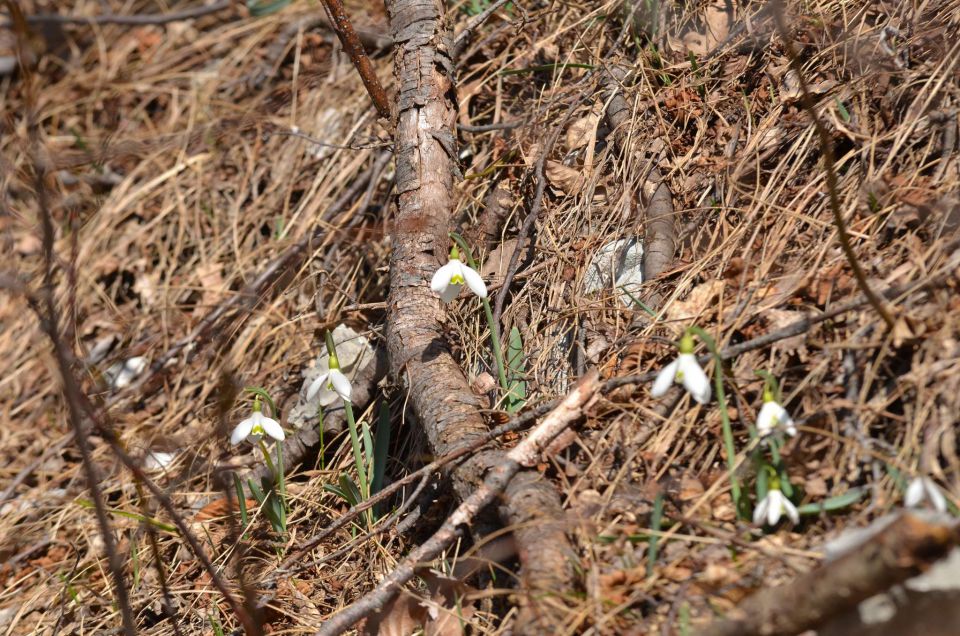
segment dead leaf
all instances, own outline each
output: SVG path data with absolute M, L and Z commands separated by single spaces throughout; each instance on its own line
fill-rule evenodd
M 705 40 L 708 52 L 712 51 L 721 42 L 726 39 L 729 34 L 730 25 L 733 21 L 734 17 L 735 4 L 730 3 L 725 0 L 715 0 L 706 7 L 704 16 L 705 28 Z
M 582 170 L 565 165 L 557 161 L 550 160 L 546 161 L 545 174 L 549 182 L 555 187 L 567 195 L 575 194 L 581 191 L 585 183 L 585 177 Z
M 565 136 L 566 147 L 569 152 L 592 144 L 595 139 L 597 129 L 600 119 L 599 115 L 591 111 L 589 114 L 574 121 L 567 129 Z
M 201 303 L 206 306 L 214 306 L 220 299 L 224 286 L 222 274 L 222 264 L 217 262 L 210 262 L 199 265 L 195 270 L 202 288 L 202 298 Z
M 377 634 L 384 636 L 410 636 L 422 625 L 426 617 L 426 610 L 418 604 L 413 597 L 406 593 L 402 593 L 391 601 L 381 612 L 374 613 L 366 620 L 360 633 L 372 635 Z
M 516 246 L 517 242 L 517 238 L 511 238 L 498 245 L 487 256 L 481 267 L 481 274 L 484 279 L 488 280 L 501 281 L 505 278 L 508 265 Z
M 716 306 L 715 299 L 722 294 L 725 284 L 720 278 L 704 282 L 693 289 L 683 301 L 675 301 L 666 307 L 666 321 L 672 323 L 679 329 L 683 329 L 692 321 L 712 314 Z

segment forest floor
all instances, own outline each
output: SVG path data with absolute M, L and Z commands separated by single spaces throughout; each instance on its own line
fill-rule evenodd
M 485 313 L 471 293 L 435 309 L 446 343 L 487 426 L 508 425 L 492 446 L 509 450 L 550 406 L 596 368 L 602 387 L 564 435 L 525 474 L 551 494 L 553 521 L 533 531 L 560 531 L 563 563 L 539 556 L 540 545 L 494 514 L 479 516 L 421 570 L 387 609 L 358 626 L 366 633 L 691 633 L 735 612 L 743 599 L 823 566 L 826 542 L 901 508 L 907 483 L 928 476 L 955 514 L 960 498 L 960 304 L 958 300 L 960 9 L 952 2 L 787 0 L 783 11 L 764 2 L 612 2 L 520 2 L 499 7 L 455 46 L 456 146 L 449 227 L 470 242 L 497 310 L 511 386 L 524 397 L 501 402 Z M 305 394 L 329 330 L 367 356 L 351 367 L 356 417 L 376 432 L 375 474 L 388 486 L 443 457 L 412 406 L 406 361 L 383 360 L 390 322 L 391 238 L 398 209 L 392 121 L 380 117 L 317 1 L 225 3 L 222 10 L 151 24 L 34 22 L 29 40 L 18 27 L 0 29 L 0 104 L 0 240 L 9 259 L 0 270 L 0 635 L 124 633 L 115 579 L 122 576 L 133 620 L 142 634 L 219 634 L 244 629 L 269 633 L 308 634 L 366 594 L 447 519 L 464 494 L 449 486 L 447 467 L 427 471 L 367 514 L 320 535 L 349 509 L 343 474 L 359 480 L 342 409 L 333 400 L 320 426 Z M 248 526 L 242 534 L 232 474 L 264 475 L 257 446 L 229 444 L 231 432 L 254 404 L 248 386 L 268 392 L 288 438 L 284 532 L 269 520 L 272 502 L 246 498 Z M 678 387 L 652 398 L 652 377 L 677 356 L 676 342 L 691 325 L 711 335 L 724 360 L 704 358 L 713 399 L 700 405 Z M 392 39 L 381 2 L 345 4 L 389 97 L 396 94 Z M 758 440 L 755 427 L 767 379 L 773 377 L 799 434 Z M 107 0 L 75 2 L 68 15 L 163 16 L 197 3 Z M 758 528 L 751 516 L 765 491 L 779 483 L 799 508 L 800 519 Z M 455 38 L 490 1 L 464 0 L 445 8 Z M 52 0 L 25 0 L 17 5 L 27 15 L 68 11 Z M 94 499 L 102 497 L 112 540 L 105 543 Z M 537 582 L 538 565 L 554 568 L 552 590 Z M 98 495 L 88 488 L 84 451 L 97 475 Z M 837 214 L 852 249 L 842 249 Z M 435 250 L 439 267 L 450 245 Z

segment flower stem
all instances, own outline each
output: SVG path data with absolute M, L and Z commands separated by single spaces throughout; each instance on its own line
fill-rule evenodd
M 369 486 L 367 478 L 367 474 L 364 463 L 357 426 L 354 415 L 351 402 L 344 399 L 345 410 L 355 463 L 357 469 L 360 489 L 362 498 L 366 500 L 369 496 Z
M 277 465 L 276 480 L 282 505 L 289 512 L 285 482 L 285 474 L 282 447 L 282 443 L 278 442 L 275 444 L 277 459 L 276 457 Z
M 499 382 L 504 393 L 509 394 L 510 388 L 506 373 L 503 354 L 500 342 L 500 338 L 499 329 L 494 320 L 491 306 L 487 298 L 482 298 L 481 300 L 490 331 L 491 346 L 493 351 L 494 360 L 498 375 Z M 467 260 L 467 264 L 472 268 L 478 271 L 477 265 L 474 259 L 470 248 L 466 242 L 459 234 L 451 232 L 450 236 L 461 248 Z
M 277 470 L 275 465 L 272 459 L 268 449 L 262 437 L 259 441 L 259 446 L 261 450 L 269 469 L 274 476 L 275 479 L 277 479 Z
M 736 459 L 736 450 L 728 412 L 723 380 L 724 372 L 723 361 L 712 337 L 699 327 L 689 327 L 689 332 L 697 335 L 708 347 L 715 360 L 714 383 L 722 425 L 722 432 L 731 491 L 731 495 L 737 515 L 741 514 L 741 488 L 735 471 Z

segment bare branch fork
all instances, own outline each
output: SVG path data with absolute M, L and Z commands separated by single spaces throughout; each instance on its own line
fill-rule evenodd
M 591 403 L 601 385 L 598 373 L 594 370 L 587 374 L 531 432 L 526 438 L 505 455 L 505 460 L 490 470 L 480 487 L 467 497 L 428 540 L 409 554 L 377 587 L 362 598 L 327 621 L 318 632 L 316 636 L 334 636 L 342 633 L 363 617 L 384 607 L 398 592 L 400 587 L 412 579 L 418 567 L 434 559 L 455 540 L 461 526 L 470 524 L 480 511 L 492 503 L 504 490 L 521 469 L 535 464 L 543 451 L 551 441 L 584 413 Z

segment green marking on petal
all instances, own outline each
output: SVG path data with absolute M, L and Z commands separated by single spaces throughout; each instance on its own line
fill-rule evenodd
M 462 275 L 456 274 L 450 278 L 450 284 L 457 285 L 464 285 L 465 281 Z

